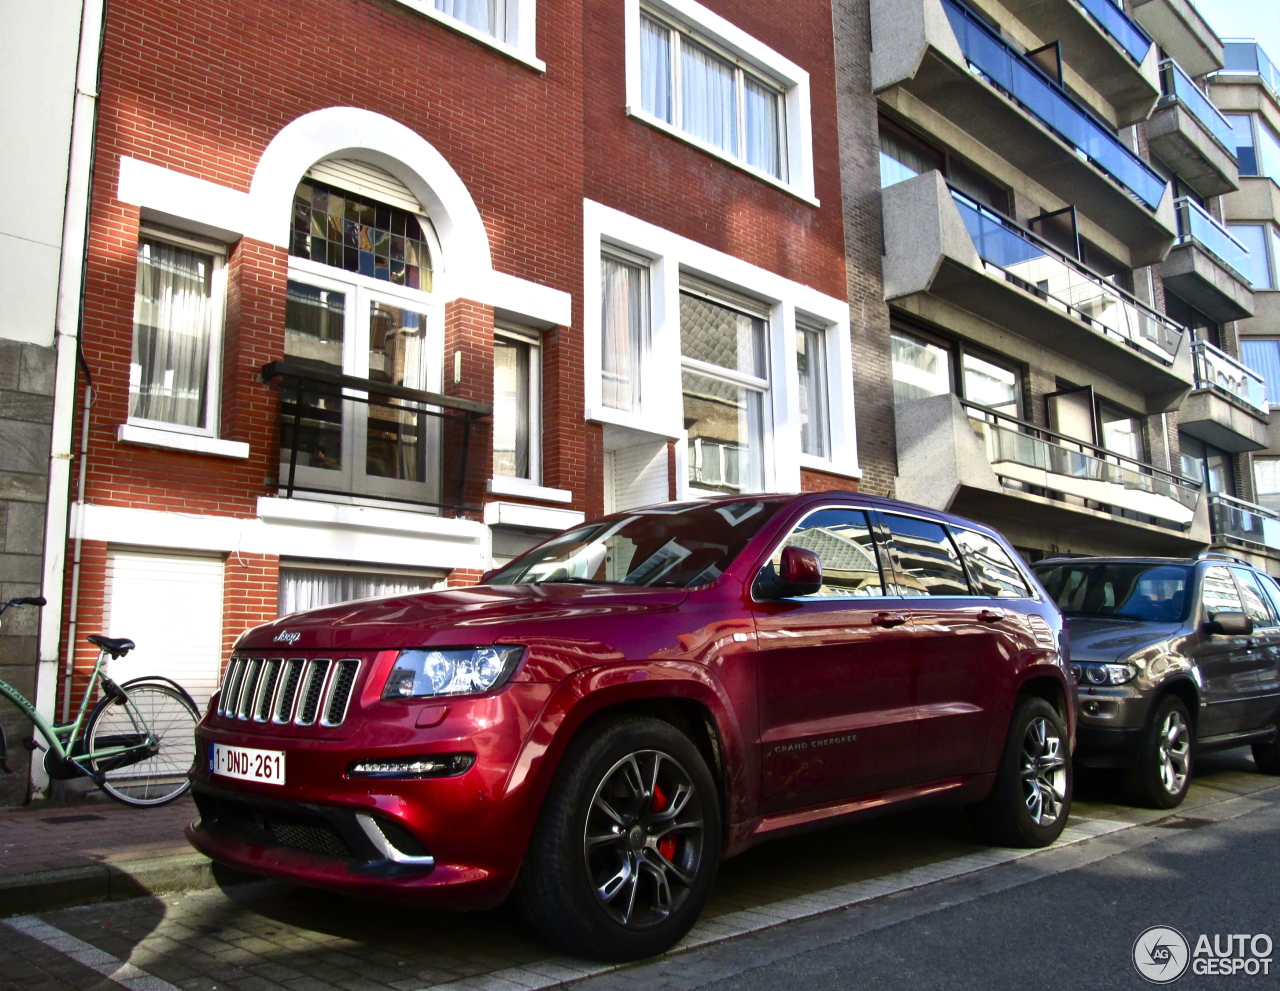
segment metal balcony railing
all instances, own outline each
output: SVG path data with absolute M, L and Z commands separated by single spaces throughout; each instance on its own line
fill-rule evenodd
M 1280 98 L 1280 71 L 1261 46 L 1253 39 L 1224 40 L 1224 73 L 1256 74 L 1273 94 Z M 1266 9 L 1267 4 L 1258 9 L 1260 14 Z
M 457 515 L 479 513 L 481 507 L 465 503 L 472 429 L 492 413 L 491 406 L 468 400 L 318 369 L 302 361 L 286 359 L 263 364 L 260 375 L 265 383 L 275 382 L 280 389 L 281 475 L 276 486 L 287 499 L 300 492 L 363 496 L 454 511 Z M 365 450 L 364 463 L 344 475 L 335 469 L 354 456 L 343 448 L 344 429 L 349 428 L 355 403 L 367 407 L 368 413 L 352 419 L 366 431 Z M 332 468 L 338 488 L 332 483 L 321 485 L 299 479 L 300 467 L 309 479 Z M 439 501 L 426 497 L 430 492 L 440 492 Z M 377 443 L 381 458 L 370 449 Z
M 1219 493 L 1209 493 L 1210 522 L 1212 534 L 1217 539 L 1257 546 L 1272 550 L 1280 550 L 1280 516 L 1262 506 Z
M 1172 365 L 1184 335 L 1182 327 L 1033 233 L 953 188 L 952 195 L 983 263 L 1000 270 L 1009 281 L 1080 320 L 1094 331 L 1125 343 L 1165 365 Z
M 1126 52 L 1136 64 L 1141 65 L 1145 59 L 1153 43 L 1151 38 L 1112 0 L 1080 0 L 1080 4 L 1094 19 Z
M 1181 197 L 1174 201 L 1178 232 L 1178 244 L 1194 241 L 1221 263 L 1228 267 L 1241 282 L 1251 286 L 1247 273 L 1251 270 L 1250 253 L 1246 247 L 1233 237 L 1225 227 L 1214 217 L 1188 197 Z
M 1231 126 L 1225 117 L 1183 70 L 1171 59 L 1164 59 L 1159 66 L 1162 91 L 1164 95 L 1161 104 L 1177 101 L 1209 132 L 1232 160 L 1236 160 L 1235 139 Z
M 1265 381 L 1262 376 L 1244 365 L 1240 361 L 1206 341 L 1195 341 L 1192 346 L 1196 387 L 1200 389 L 1208 388 L 1223 393 L 1260 412 L 1266 413 L 1268 409 Z
M 1151 211 L 1158 207 L 1166 188 L 1165 180 L 1122 143 L 1116 133 L 1086 110 L 1031 60 L 1011 46 L 965 6 L 955 0 L 942 0 L 949 21 L 969 66 L 1071 146 L 1080 155 L 1126 190 Z
M 1179 505 L 1189 521 L 1200 497 L 1201 485 L 1178 474 L 1073 438 L 982 406 L 962 401 L 974 427 L 983 439 L 993 467 L 999 476 L 1001 463 L 1010 463 L 1060 476 L 1064 480 L 1058 487 L 1062 492 L 1147 516 L 1160 516 L 1149 511 L 1158 507 L 1131 497 L 1138 494 L 1162 497 Z M 1174 528 L 1185 529 L 1190 522 L 1177 521 Z M 1081 486 L 1081 482 L 1102 483 L 1095 487 Z

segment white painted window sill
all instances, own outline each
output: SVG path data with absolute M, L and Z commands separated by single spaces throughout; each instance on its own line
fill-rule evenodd
M 798 461 L 801 468 L 854 479 L 860 479 L 863 474 L 860 468 L 856 466 L 845 466 L 823 458 L 801 454 Z
M 248 443 L 129 424 L 120 424 L 117 431 L 117 441 L 148 447 L 209 455 L 242 460 L 249 458 L 250 448 Z
M 546 63 L 532 54 L 497 38 L 436 9 L 432 0 L 399 0 L 397 1 L 424 16 L 453 30 L 498 51 L 502 54 L 541 73 L 546 71 Z
M 639 434 L 667 440 L 683 440 L 685 435 L 678 424 L 665 423 L 653 417 L 646 418 L 640 413 L 617 410 L 610 407 L 596 406 L 585 408 L 584 419 L 590 422 L 595 422 L 621 427 Z
M 716 158 L 753 177 L 773 186 L 813 207 L 821 207 L 820 201 L 809 192 L 780 179 L 727 153 L 714 145 L 701 140 L 639 108 L 627 106 L 627 114 L 637 120 L 666 133 Z
M 515 496 L 541 501 L 560 503 L 571 503 L 573 496 L 572 491 L 541 486 L 528 480 L 505 476 L 494 476 L 488 480 L 488 492 L 492 494 Z

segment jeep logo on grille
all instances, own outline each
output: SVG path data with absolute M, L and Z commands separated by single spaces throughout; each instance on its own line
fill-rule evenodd
M 297 642 L 300 637 L 300 633 L 285 630 L 280 632 L 274 639 L 274 643 L 285 643 L 291 645 Z

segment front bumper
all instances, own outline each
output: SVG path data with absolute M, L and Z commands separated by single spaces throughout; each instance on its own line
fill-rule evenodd
M 200 818 L 186 830 L 191 844 L 215 861 L 246 872 L 353 894 L 390 895 L 441 908 L 486 908 L 500 903 L 514 882 L 536 815 L 530 760 L 520 761 L 552 686 L 514 682 L 496 695 L 445 702 L 446 714 L 436 725 L 421 727 L 423 704 L 379 701 L 350 713 L 343 738 L 208 716 L 197 730 L 198 762 L 191 779 Z M 477 755 L 471 769 L 454 777 L 415 779 L 350 778 L 346 772 L 355 760 L 461 753 Z M 285 785 L 272 785 L 214 775 L 205 759 L 213 743 L 285 752 Z
M 1084 766 L 1100 768 L 1123 768 L 1133 766 L 1142 731 L 1146 724 L 1151 704 L 1149 696 L 1131 685 L 1111 687 L 1081 685 L 1077 687 L 1079 711 L 1075 760 Z

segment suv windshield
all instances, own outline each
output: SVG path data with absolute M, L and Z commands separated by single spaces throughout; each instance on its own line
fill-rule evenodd
M 1049 565 L 1035 568 L 1035 573 L 1050 596 L 1064 613 L 1119 617 L 1156 622 L 1181 622 L 1187 610 L 1187 590 L 1191 576 L 1191 567 L 1176 565 L 1112 562 Z
M 746 500 L 726 503 L 699 503 L 666 505 L 620 514 L 574 528 L 520 557 L 489 579 L 488 584 L 569 583 L 688 587 L 713 582 L 776 511 L 780 503 Z

